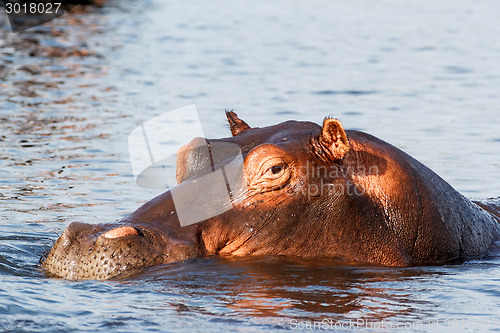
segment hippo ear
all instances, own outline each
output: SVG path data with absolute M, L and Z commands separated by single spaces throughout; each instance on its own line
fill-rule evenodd
M 323 122 L 322 131 L 319 137 L 319 141 L 324 151 L 330 159 L 335 160 L 333 161 L 342 159 L 346 155 L 350 148 L 350 144 L 344 129 L 340 121 L 336 119 L 330 117 L 326 117 Z
M 235 136 L 240 133 L 251 128 L 248 124 L 239 118 L 235 112 L 226 110 L 226 116 L 228 120 L 230 127 L 232 135 Z

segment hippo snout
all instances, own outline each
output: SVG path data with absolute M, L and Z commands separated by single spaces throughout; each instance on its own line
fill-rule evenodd
M 58 239 L 49 253 L 42 263 L 42 267 L 52 276 L 75 280 L 80 279 L 93 279 L 104 280 L 119 275 L 121 272 L 185 259 L 196 255 L 196 249 L 187 243 L 172 239 L 156 230 L 126 225 L 92 225 L 76 222 L 69 225 Z

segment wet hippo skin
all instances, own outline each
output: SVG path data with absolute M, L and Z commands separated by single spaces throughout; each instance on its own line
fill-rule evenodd
M 337 119 L 326 117 L 322 126 L 309 122 L 289 121 L 263 128 L 252 128 L 232 112 L 226 112 L 233 137 L 221 139 L 205 139 L 209 147 L 229 143 L 239 145 L 243 158 L 243 178 L 240 189 L 231 188 L 231 209 L 198 223 L 181 227 L 171 190 L 151 200 L 120 222 L 96 225 L 77 223 L 70 224 L 41 262 L 48 275 L 72 279 L 108 279 L 130 270 L 184 260 L 192 257 L 218 255 L 283 255 L 287 256 L 340 258 L 346 261 L 392 266 L 443 264 L 484 255 L 500 235 L 498 207 L 487 202 L 475 203 L 464 197 L 431 170 L 397 148 L 366 133 L 345 130 Z M 187 191 L 188 182 L 206 173 L 206 158 L 195 149 L 201 139 L 196 138 L 178 153 L 177 185 L 173 193 Z M 219 168 L 229 161 L 212 161 L 213 170 Z

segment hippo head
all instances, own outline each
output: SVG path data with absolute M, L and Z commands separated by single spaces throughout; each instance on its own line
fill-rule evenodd
M 147 203 L 123 220 L 114 224 L 92 225 L 73 223 L 64 232 L 42 262 L 42 266 L 50 275 L 73 279 L 107 279 L 129 270 L 178 261 L 197 256 L 219 255 L 282 255 L 306 257 L 335 257 L 354 261 L 399 266 L 449 260 L 464 252 L 462 241 L 466 238 L 450 221 L 461 221 L 470 218 L 461 209 L 447 209 L 442 200 L 444 192 L 447 200 L 459 201 L 469 208 L 470 204 L 434 173 L 398 149 L 365 133 L 345 130 L 337 119 L 326 117 L 322 126 L 309 122 L 289 121 L 263 128 L 252 128 L 233 112 L 227 112 L 232 137 L 221 139 L 196 138 L 178 151 L 177 176 L 178 185 Z M 222 186 L 225 197 L 215 193 L 216 183 L 203 184 L 203 179 L 218 172 L 225 181 Z M 240 156 L 239 172 L 229 172 L 228 166 L 236 160 Z M 193 211 L 195 218 L 187 223 L 185 218 Z M 239 153 L 216 154 L 217 149 Z

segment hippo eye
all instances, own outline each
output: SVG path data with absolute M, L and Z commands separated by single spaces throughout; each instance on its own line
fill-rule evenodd
M 270 172 L 275 175 L 278 174 L 283 170 L 283 166 L 281 165 L 277 165 L 279 166 L 274 166 L 269 169 Z
M 281 175 L 285 169 L 285 166 L 282 164 L 278 164 L 280 165 L 275 165 L 268 167 L 266 171 L 264 172 L 263 176 L 267 176 L 269 178 L 275 178 L 281 176 Z
M 262 194 L 269 191 L 279 190 L 283 189 L 290 181 L 294 173 L 294 159 L 284 151 L 279 148 L 272 145 L 263 145 L 257 150 L 253 151 L 246 157 L 245 164 L 246 178 L 249 191 L 256 191 L 256 193 Z
M 271 180 L 275 179 L 277 180 L 281 178 L 286 172 L 288 170 L 287 167 L 286 162 L 282 159 L 278 157 L 275 157 L 270 159 L 264 163 L 263 164 L 261 168 L 262 171 L 261 176 L 264 179 Z

